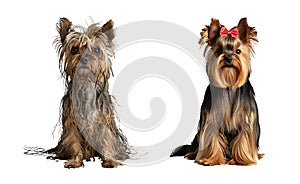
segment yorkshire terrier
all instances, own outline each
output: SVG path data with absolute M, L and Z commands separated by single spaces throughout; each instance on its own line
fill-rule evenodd
M 201 38 L 199 42 L 201 46 L 206 44 L 204 54 L 207 60 L 206 69 L 210 83 L 206 90 L 203 102 L 201 108 L 200 120 L 197 133 L 191 145 L 183 145 L 174 150 L 171 156 L 183 156 L 196 162 L 202 165 L 220 165 L 224 164 L 235 165 L 252 165 L 257 163 L 257 159 L 262 158 L 264 154 L 258 154 L 260 133 L 260 127 L 258 117 L 258 108 L 254 97 L 255 95 L 253 88 L 249 80 L 251 70 L 250 65 L 250 59 L 254 54 L 253 43 L 258 42 L 257 33 L 254 27 L 249 27 L 246 18 L 242 18 L 236 27 L 228 30 L 216 19 L 212 19 L 210 25 L 205 27 L 200 34 Z
M 109 85 L 108 80 L 112 72 L 112 65 L 111 60 L 114 56 L 114 45 L 113 41 L 114 37 L 113 21 L 110 20 L 102 26 L 96 23 L 90 25 L 86 28 L 74 25 L 66 18 L 61 18 L 56 26 L 59 36 L 54 40 L 59 57 L 59 66 L 62 76 L 65 80 L 66 90 L 65 94 L 61 102 L 61 112 L 62 134 L 57 146 L 47 151 L 49 153 L 54 155 L 49 158 L 67 160 L 63 167 L 70 168 L 76 168 L 84 166 L 83 160 L 95 160 L 95 156 L 101 158 L 103 167 L 108 168 L 112 168 L 121 165 L 121 161 L 129 158 L 129 149 L 126 138 L 116 124 L 115 117 L 115 110 L 113 101 L 113 97 L 109 94 Z

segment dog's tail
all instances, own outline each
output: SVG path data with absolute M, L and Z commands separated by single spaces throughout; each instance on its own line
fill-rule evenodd
M 181 156 L 185 156 L 187 153 L 194 152 L 198 149 L 199 145 L 198 138 L 198 134 L 196 134 L 196 135 L 193 141 L 192 141 L 191 145 L 183 145 L 178 147 L 171 153 L 170 157 Z
M 49 154 L 49 152 L 43 148 L 35 146 L 35 147 L 24 146 L 24 154 L 28 155 L 41 156 L 48 156 Z

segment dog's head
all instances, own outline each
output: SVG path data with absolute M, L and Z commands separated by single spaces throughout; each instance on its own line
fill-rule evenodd
M 114 46 L 113 41 L 114 37 L 113 22 L 114 21 L 110 20 L 102 26 L 99 26 L 99 24 L 94 23 L 85 28 L 81 26 L 75 26 L 66 18 L 60 18 L 59 22 L 58 22 L 56 27 L 59 35 L 54 42 L 56 46 L 59 56 L 60 65 L 60 69 L 62 74 L 65 78 L 67 83 L 73 80 L 76 73 L 79 78 L 83 78 L 91 80 L 97 83 L 102 80 L 106 80 L 110 77 L 111 69 L 111 59 L 114 55 Z
M 207 72 L 211 84 L 217 87 L 224 88 L 232 88 L 234 89 L 242 86 L 247 80 L 250 74 L 251 69 L 250 66 L 250 56 L 254 54 L 253 45 L 253 41 L 257 41 L 257 33 L 254 27 L 249 27 L 246 18 L 242 18 L 239 22 L 237 26 L 232 28 L 233 29 L 228 30 L 216 19 L 212 19 L 210 25 L 203 28 L 201 34 L 200 45 L 208 44 L 207 45 L 205 52 L 207 52 Z

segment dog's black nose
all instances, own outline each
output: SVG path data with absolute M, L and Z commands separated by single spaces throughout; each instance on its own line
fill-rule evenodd
M 228 56 L 227 56 L 224 58 L 226 63 L 229 64 L 233 63 L 232 62 L 232 57 Z
M 81 57 L 80 59 L 80 63 L 84 64 L 85 66 L 88 62 L 88 58 L 86 57 Z

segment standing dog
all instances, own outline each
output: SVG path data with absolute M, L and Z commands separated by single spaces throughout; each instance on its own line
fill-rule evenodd
M 212 19 L 210 25 L 205 27 L 201 33 L 200 45 L 206 44 L 205 53 L 207 60 L 206 70 L 209 78 L 210 83 L 206 90 L 203 103 L 201 107 L 201 112 L 198 132 L 191 145 L 185 145 L 178 148 L 173 152 L 171 156 L 184 156 L 189 159 L 193 159 L 198 163 L 204 165 L 218 165 L 222 164 L 243 165 L 249 165 L 256 164 L 258 158 L 262 158 L 264 154 L 258 154 L 259 145 L 260 129 L 258 118 L 258 111 L 253 88 L 249 81 L 250 71 L 250 58 L 254 53 L 253 46 L 253 42 L 257 41 L 257 33 L 254 27 L 249 27 L 246 18 L 242 18 L 236 27 L 228 30 L 216 19 Z
M 111 58 L 114 57 L 114 45 L 113 41 L 114 37 L 113 22 L 111 20 L 102 26 L 96 24 L 92 24 L 86 28 L 79 26 L 75 26 L 66 18 L 61 18 L 57 25 L 57 30 L 59 35 L 54 42 L 56 46 L 59 56 L 59 64 L 62 75 L 64 77 L 66 86 L 66 92 L 61 102 L 61 112 L 62 134 L 59 143 L 55 148 L 48 150 L 48 153 L 53 154 L 52 158 L 67 160 L 63 166 L 67 168 L 75 168 L 83 166 L 83 159 L 90 160 L 91 158 L 98 157 L 102 158 L 102 167 L 116 167 L 121 164 L 118 160 L 122 161 L 128 158 L 129 151 L 126 138 L 116 124 L 114 104 L 108 90 L 109 88 L 108 80 L 112 72 L 111 67 Z

